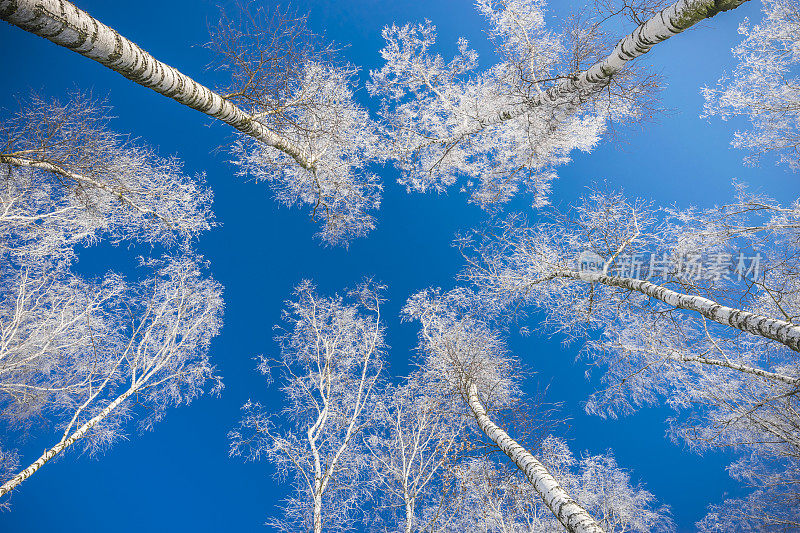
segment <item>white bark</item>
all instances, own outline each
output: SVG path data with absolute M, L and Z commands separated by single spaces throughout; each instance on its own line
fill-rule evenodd
M 544 465 L 520 445 L 490 419 L 479 397 L 477 387 L 474 382 L 467 382 L 465 386 L 468 404 L 481 430 L 522 470 L 544 502 L 563 526 L 571 533 L 605 533 L 602 528 L 559 484 L 547 470 Z
M 88 431 L 107 416 L 133 393 L 136 392 L 136 388 L 130 388 L 111 402 L 108 406 L 95 416 L 86 422 L 69 436 L 64 438 L 51 448 L 43 453 L 36 461 L 0 487 L 0 497 L 1 497 L 12 490 L 25 480 L 31 476 L 40 468 L 50 460 L 65 450 L 77 441 L 85 436 Z
M 415 507 L 415 503 L 414 499 L 407 498 L 405 502 L 405 524 L 404 533 L 413 533 L 414 527 L 415 512 L 414 507 Z
M 700 296 L 683 294 L 644 280 L 609 276 L 594 272 L 563 270 L 552 275 L 552 277 L 563 277 L 636 291 L 661 301 L 676 308 L 694 311 L 715 322 L 779 342 L 800 353 L 800 326 L 793 323 L 722 305 L 709 299 Z
M 320 435 L 326 428 L 326 423 L 329 417 L 330 391 L 330 382 L 331 372 L 329 368 L 330 362 L 337 355 L 334 351 L 326 352 L 326 366 L 320 382 L 320 396 L 325 406 L 314 425 L 308 431 L 308 441 L 314 457 L 315 474 L 313 491 L 314 509 L 314 533 L 322 533 L 322 497 L 328 485 L 332 479 L 340 458 L 350 447 L 351 441 L 357 430 L 356 423 L 360 421 L 362 411 L 370 397 L 375 383 L 375 378 L 371 379 L 368 373 L 373 353 L 380 341 L 380 312 L 376 311 L 374 335 L 361 363 L 362 369 L 355 400 L 356 404 L 350 417 L 342 443 L 331 457 L 326 458 L 324 467 L 316 443 Z
M 687 356 L 677 352 L 666 355 L 669 359 L 681 362 L 693 363 L 693 362 L 726 368 L 759 377 L 769 381 L 775 381 L 791 385 L 800 385 L 800 377 L 794 377 L 783 374 L 767 371 L 757 368 L 727 361 L 711 359 L 699 356 Z
M 20 157 L 0 154 L 0 163 L 3 163 L 22 168 L 33 168 L 57 174 L 77 184 L 82 184 L 102 190 L 114 196 L 127 205 L 144 215 L 150 215 L 157 218 L 172 228 L 170 219 L 152 210 L 141 206 L 134 200 L 128 196 L 108 185 L 85 176 L 72 172 L 52 163 L 45 161 L 41 161 Z
M 656 14 L 618 42 L 612 53 L 586 70 L 581 72 L 552 86 L 518 108 L 505 110 L 490 118 L 481 121 L 481 126 L 484 127 L 521 116 L 531 108 L 543 105 L 555 105 L 578 94 L 584 94 L 594 92 L 603 88 L 631 61 L 647 53 L 655 45 L 688 29 L 699 22 L 722 12 L 734 9 L 748 0 L 680 0 Z
M 137 45 L 66 0 L 0 0 L 0 18 L 23 29 L 70 49 L 107 67 L 128 79 L 219 120 L 254 138 L 291 156 L 306 170 L 315 170 L 315 163 L 305 151 L 287 139 L 271 131 L 248 114 L 213 91 L 172 67 L 157 60 Z
M 322 533 L 322 502 L 321 500 L 322 496 L 321 492 L 319 493 L 315 492 L 314 497 L 313 523 L 314 533 Z
M 169 405 L 187 403 L 201 393 L 206 382 L 215 375 L 208 359 L 208 342 L 219 331 L 222 310 L 221 289 L 213 280 L 202 277 L 201 267 L 191 255 L 145 263 L 157 269 L 155 275 L 142 281 L 137 289 L 128 290 L 123 286 L 113 292 L 114 299 L 105 310 L 99 305 L 93 307 L 99 315 L 119 310 L 96 336 L 91 329 L 80 339 L 88 358 L 74 367 L 90 366 L 89 375 L 56 402 L 49 401 L 42 409 L 48 414 L 54 412 L 59 424 L 66 422 L 60 440 L 33 463 L 0 488 L 0 498 L 38 471 L 45 464 L 81 439 L 88 441 L 90 448 L 107 443 L 122 435 L 122 428 L 116 424 L 125 420 L 125 416 L 115 419 L 116 412 L 128 409 L 127 400 L 136 393 L 135 408 L 150 411 L 142 427 L 149 428 Z M 37 361 L 30 357 L 28 362 L 35 370 L 57 368 L 68 347 L 63 343 L 53 342 L 53 348 Z M 47 316 L 54 309 L 59 312 L 58 306 L 45 305 L 34 309 L 36 318 L 43 313 Z M 60 373 L 74 371 L 72 367 L 65 367 Z M 121 285 L 122 280 L 114 279 L 114 283 Z M 108 290 L 101 286 L 94 290 Z M 27 405 L 18 408 L 23 412 Z

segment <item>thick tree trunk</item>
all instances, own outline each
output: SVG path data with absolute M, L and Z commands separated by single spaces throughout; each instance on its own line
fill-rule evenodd
M 564 270 L 556 273 L 552 277 L 563 277 L 636 291 L 677 308 L 694 311 L 711 320 L 724 325 L 780 342 L 793 350 L 800 352 L 800 326 L 787 321 L 767 317 L 750 312 L 725 306 L 700 296 L 682 294 L 647 281 L 629 278 L 620 278 L 592 272 Z
M 570 533 L 605 533 L 600 525 L 576 502 L 569 495 L 537 459 L 514 440 L 501 428 L 490 419 L 479 397 L 476 384 L 468 381 L 465 385 L 465 390 L 470 409 L 475 417 L 480 428 L 524 473 L 544 502 L 559 521 Z
M 0 18 L 23 29 L 77 52 L 84 56 L 100 63 L 130 80 L 230 125 L 245 134 L 250 136 L 291 156 L 302 167 L 308 170 L 314 170 L 314 163 L 308 154 L 289 140 L 271 131 L 248 114 L 219 95 L 174 68 L 159 61 L 134 43 L 65 0 L 0 0 Z
M 108 415 L 131 395 L 136 391 L 132 387 L 113 401 L 97 415 L 85 423 L 67 438 L 62 440 L 46 452 L 32 464 L 0 487 L 0 497 L 1 497 L 16 487 L 25 480 L 30 477 L 47 462 L 86 435 L 89 430 Z

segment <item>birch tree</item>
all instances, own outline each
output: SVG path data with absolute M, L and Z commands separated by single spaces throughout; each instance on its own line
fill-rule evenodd
M 290 63 L 273 60 L 280 57 L 280 48 L 266 49 L 258 47 L 266 42 L 278 43 L 265 34 L 271 29 L 260 25 L 270 19 L 257 13 L 242 15 L 242 27 L 216 31 L 215 36 L 224 41 L 217 46 L 232 74 L 231 90 L 221 95 L 152 56 L 140 47 L 69 2 L 61 0 L 4 0 L 0 5 L 3 20 L 90 58 L 133 81 L 231 126 L 243 136 L 233 147 L 234 159 L 242 173 L 269 180 L 274 186 L 277 200 L 286 205 L 309 204 L 323 222 L 319 237 L 326 243 L 343 243 L 372 229 L 374 222 L 368 211 L 378 207 L 381 188 L 375 176 L 363 169 L 373 157 L 374 127 L 365 110 L 353 101 L 352 86 L 355 70 L 352 66 L 319 61 L 324 57 L 301 50 L 302 64 L 289 73 L 279 70 Z M 280 91 L 263 90 L 271 76 L 286 77 Z M 290 44 L 295 34 L 304 31 L 301 24 L 289 24 Z M 225 22 L 238 21 L 228 17 Z
M 709 513 L 697 524 L 699 532 L 706 533 L 736 530 L 767 531 L 789 531 L 800 527 L 800 512 L 798 508 L 798 493 L 796 486 L 800 476 L 800 463 L 795 456 L 787 466 L 779 464 L 777 468 L 773 462 L 758 456 L 749 456 L 736 461 L 729 470 L 734 477 L 741 480 L 755 490 L 743 498 L 730 498 L 721 503 L 710 506 Z
M 560 523 L 570 532 L 603 532 L 601 525 L 568 494 L 542 463 L 494 422 L 487 409 L 499 405 L 508 405 L 519 392 L 513 378 L 512 362 L 505 352 L 498 336 L 479 322 L 467 316 L 459 316 L 456 306 L 464 293 L 458 291 L 442 297 L 430 292 L 419 293 L 410 299 L 404 311 L 407 317 L 421 321 L 421 342 L 426 355 L 425 368 L 441 378 L 451 391 L 461 396 L 481 431 L 505 453 L 524 474 L 544 503 Z
M 77 444 L 91 451 L 100 450 L 124 435 L 125 423 L 130 417 L 139 416 L 142 429 L 151 429 L 170 406 L 190 402 L 211 383 L 213 390 L 219 390 L 220 383 L 208 358 L 209 342 L 219 331 L 222 310 L 221 287 L 213 280 L 203 276 L 201 261 L 189 254 L 147 261 L 142 266 L 153 270 L 153 275 L 136 284 L 127 284 L 116 276 L 89 287 L 83 287 L 67 277 L 42 283 L 32 282 L 25 276 L 17 283 L 18 289 L 3 296 L 12 299 L 13 314 L 1 315 L 3 340 L 2 365 L 4 387 L 2 391 L 3 414 L 12 424 L 38 412 L 46 413 L 54 422 L 58 440 L 29 466 L 3 482 L 0 495 L 5 495 L 38 471 L 45 464 Z M 27 402 L 31 396 L 41 401 Z
M 463 38 L 458 41 L 458 54 L 449 62 L 433 52 L 436 36 L 432 23 L 385 27 L 383 34 L 387 45 L 380 51 L 387 64 L 371 74 L 370 93 L 383 99 L 382 117 L 387 125 L 390 142 L 388 154 L 402 172 L 400 182 L 415 191 L 443 191 L 465 177 L 464 190 L 471 190 L 471 201 L 485 208 L 496 207 L 524 189 L 532 193 L 534 206 L 546 205 L 557 166 L 567 163 L 573 150 L 591 151 L 611 125 L 640 120 L 652 112 L 652 96 L 660 84 L 658 78 L 631 64 L 655 45 L 720 12 L 736 8 L 743 1 L 681 0 L 653 14 L 653 2 L 625 2 L 610 15 L 628 14 L 639 26 L 612 47 L 604 28 L 611 19 L 606 1 L 590 20 L 571 19 L 559 32 L 545 26 L 544 2 L 539 0 L 479 1 L 476 5 L 489 24 L 489 32 L 502 61 L 477 73 L 477 55 Z
M 736 130 L 731 145 L 752 152 L 744 160 L 749 163 L 755 163 L 765 155 L 774 155 L 779 161 L 795 171 L 800 165 L 798 150 L 800 135 L 798 128 L 798 105 L 800 101 L 800 86 L 797 76 L 797 66 L 800 59 L 800 6 L 796 0 L 764 0 L 763 5 L 764 18 L 756 24 L 746 21 L 738 28 L 744 40 L 732 50 L 738 64 L 734 70 L 720 79 L 716 87 L 704 87 L 702 91 L 705 98 L 705 116 L 718 116 L 723 120 L 741 116 L 749 118 L 752 126 L 750 130 Z
M 210 207 L 212 194 L 204 185 L 203 175 L 192 177 L 184 175 L 179 160 L 159 158 L 150 148 L 133 142 L 109 128 L 109 106 L 84 94 L 76 93 L 63 102 L 43 100 L 33 95 L 14 116 L 4 118 L 0 128 L 0 256 L 30 263 L 69 253 L 75 245 L 95 243 L 104 237 L 116 244 L 124 240 L 172 245 L 179 240 L 191 239 L 215 224 Z
M 67 409 L 85 395 L 87 386 L 91 387 L 97 376 L 109 372 L 111 368 L 103 366 L 114 356 L 105 349 L 115 350 L 118 344 L 117 321 L 112 310 L 126 292 L 126 285 L 120 277 L 112 274 L 101 280 L 88 282 L 70 273 L 65 263 L 37 267 L 27 266 L 21 270 L 2 268 L 2 294 L 0 310 L 0 395 L 3 401 L 3 415 L 9 422 L 21 424 L 35 418 L 46 417 L 62 405 Z
M 231 432 L 231 453 L 253 461 L 264 456 L 274 464 L 281 479 L 290 478 L 294 493 L 285 500 L 283 517 L 269 521 L 272 526 L 282 531 L 310 530 L 315 532 L 347 530 L 352 524 L 358 503 L 364 499 L 368 488 L 364 481 L 369 461 L 362 439 L 363 431 L 373 423 L 371 412 L 376 399 L 383 363 L 385 344 L 380 314 L 382 288 L 364 284 L 348 294 L 352 301 L 339 296 L 319 297 L 312 283 L 305 281 L 295 289 L 293 300 L 288 302 L 284 317 L 288 327 L 277 337 L 281 348 L 280 358 L 274 361 L 264 360 L 260 368 L 269 376 L 271 367 L 277 366 L 283 375 L 282 391 L 287 401 L 279 413 L 267 411 L 259 403 L 249 402 L 243 408 L 245 413 L 239 428 Z
M 442 392 L 440 381 L 431 379 L 425 372 L 416 371 L 403 383 L 384 392 L 384 398 L 376 412 L 377 423 L 364 440 L 370 453 L 374 484 L 380 495 L 377 499 L 376 526 L 391 529 L 402 530 L 406 533 L 437 530 L 438 514 L 429 512 L 425 517 L 419 512 L 432 504 L 444 490 L 443 485 L 450 476 L 449 467 L 462 447 L 465 437 L 465 420 L 453 405 L 453 398 Z
M 672 435 L 701 450 L 710 447 L 734 448 L 753 458 L 751 471 L 732 465 L 730 473 L 757 486 L 756 480 L 771 488 L 754 494 L 770 498 L 780 494 L 787 501 L 795 497 L 800 420 L 797 395 L 800 382 L 800 361 L 798 357 L 798 222 L 800 218 L 797 202 L 787 207 L 739 187 L 738 199 L 730 204 L 706 210 L 658 211 L 645 201 L 630 201 L 618 193 L 594 193 L 569 216 L 555 215 L 533 227 L 512 219 L 477 242 L 461 241 L 471 264 L 466 275 L 479 286 L 495 311 L 528 304 L 545 312 L 544 328 L 565 333 L 571 339 L 589 334 L 584 353 L 589 363 L 600 370 L 604 387 L 588 399 L 587 410 L 606 416 L 617 416 L 663 399 L 680 413 L 670 423 Z M 762 504 L 778 517 L 785 509 L 775 502 Z M 771 515 L 763 514 L 761 521 L 769 524 Z
M 0 449 L 0 479 L 6 479 L 18 471 L 19 466 L 19 457 L 16 452 L 5 449 Z M 0 510 L 7 510 L 10 506 L 10 502 L 7 500 L 0 504 Z
M 643 488 L 630 482 L 630 475 L 618 467 L 611 453 L 576 459 L 563 440 L 550 436 L 542 442 L 538 454 L 563 485 L 569 488 L 583 505 L 598 517 L 604 530 L 610 532 L 638 532 L 675 531 L 667 507 L 652 508 L 656 498 Z M 533 533 L 559 531 L 563 528 L 537 496 L 531 485 L 523 480 L 518 470 L 505 467 L 486 457 L 466 461 L 455 468 L 460 502 L 456 513 L 440 531 L 526 532 Z
M 15 116 L 7 117 L 0 126 L 2 179 L 0 190 L 0 404 L 9 435 L 2 445 L 0 497 L 8 493 L 52 459 L 64 454 L 75 445 L 96 453 L 124 435 L 128 418 L 142 416 L 142 427 L 149 428 L 170 405 L 189 401 L 203 390 L 205 382 L 217 381 L 207 356 L 208 344 L 219 328 L 222 304 L 219 285 L 202 274 L 204 262 L 187 250 L 191 239 L 214 225 L 210 193 L 201 179 L 184 175 L 179 160 L 159 158 L 152 150 L 110 130 L 107 104 L 76 93 L 62 103 L 32 97 Z M 168 246 L 183 243 L 177 255 L 142 262 L 153 273 L 145 280 L 131 284 L 113 272 L 98 280 L 84 280 L 71 270 L 77 246 L 95 243 L 103 239 Z M 58 440 L 24 470 L 19 470 L 20 459 L 11 449 L 15 433 L 27 433 L 35 424 L 58 430 Z

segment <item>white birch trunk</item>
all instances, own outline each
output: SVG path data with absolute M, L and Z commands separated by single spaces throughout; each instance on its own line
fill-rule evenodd
M 682 294 L 647 281 L 629 278 L 620 278 L 592 272 L 566 270 L 557 272 L 553 277 L 563 277 L 636 291 L 677 308 L 698 312 L 709 320 L 782 343 L 793 350 L 800 352 L 800 326 L 785 321 L 722 305 L 701 296 Z
M 315 166 L 309 154 L 289 140 L 270 130 L 223 97 L 172 67 L 157 60 L 137 45 L 66 0 L 0 0 L 0 18 L 27 31 L 70 49 L 98 62 L 132 81 L 228 124 L 241 132 L 281 151 L 295 159 L 300 166 L 313 171 Z
M 667 355 L 668 358 L 676 361 L 692 363 L 694 362 L 709 365 L 722 367 L 759 377 L 769 381 L 775 381 L 793 386 L 800 385 L 800 377 L 794 377 L 764 370 L 741 364 L 726 361 L 710 359 L 703 357 L 688 356 L 678 353 Z
M 466 382 L 465 387 L 468 404 L 480 428 L 524 473 L 544 502 L 562 525 L 571 533 L 605 533 L 602 528 L 558 483 L 542 464 L 489 418 L 485 409 L 479 398 L 476 384 L 472 382 Z
M 314 497 L 313 522 L 313 527 L 314 533 L 322 533 L 322 495 L 320 491 L 319 493 L 315 493 Z
M 62 452 L 77 441 L 85 436 L 87 432 L 99 422 L 107 416 L 117 407 L 136 391 L 136 388 L 131 388 L 113 401 L 103 410 L 85 423 L 67 438 L 63 439 L 57 444 L 43 453 L 43 455 L 32 464 L 0 487 L 0 497 L 6 494 L 32 475 L 47 462 Z
M 631 61 L 647 53 L 655 45 L 686 30 L 701 21 L 714 16 L 718 13 L 734 9 L 748 0 L 681 0 L 664 9 L 639 26 L 629 35 L 620 40 L 610 55 L 586 70 L 579 72 L 572 77 L 561 81 L 514 109 L 507 109 L 489 118 L 481 119 L 481 126 L 485 127 L 518 117 L 532 108 L 547 104 L 554 105 L 577 94 L 583 94 L 596 91 L 604 87 Z
M 405 504 L 405 511 L 406 517 L 405 524 L 404 533 L 413 533 L 413 527 L 415 519 L 415 512 L 414 507 L 415 507 L 413 499 L 406 499 Z
M 142 214 L 154 216 L 172 228 L 171 221 L 167 218 L 152 210 L 142 207 L 127 195 L 106 184 L 67 170 L 55 164 L 45 161 L 40 161 L 14 156 L 0 154 L 0 163 L 3 163 L 22 168 L 33 168 L 57 174 L 69 180 L 78 184 L 82 184 L 102 190 L 112 195 L 125 204 Z

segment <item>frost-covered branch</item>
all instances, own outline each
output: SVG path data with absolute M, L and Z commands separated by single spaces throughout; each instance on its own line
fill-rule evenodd
M 284 374 L 283 392 L 287 401 L 279 415 L 264 411 L 260 404 L 250 402 L 244 407 L 246 414 L 237 430 L 230 433 L 232 455 L 240 455 L 252 460 L 265 456 L 277 466 L 280 476 L 291 478 L 295 492 L 284 504 L 284 517 L 271 522 L 279 530 L 294 531 L 299 527 L 319 533 L 323 529 L 344 530 L 351 523 L 355 506 L 364 496 L 367 489 L 362 480 L 369 457 L 361 441 L 363 430 L 374 423 L 371 411 L 377 397 L 385 347 L 380 314 L 382 288 L 366 283 L 351 292 L 352 305 L 339 296 L 320 298 L 311 282 L 304 282 L 295 289 L 294 300 L 288 302 L 284 316 L 289 327 L 278 337 L 281 347 L 281 358 L 275 361 L 264 360 L 261 369 L 267 373 L 273 365 Z
M 800 358 L 797 339 L 800 335 L 800 257 L 797 202 L 784 207 L 765 197 L 750 194 L 740 185 L 737 199 L 731 203 L 705 210 L 657 209 L 641 200 L 630 200 L 617 193 L 594 192 L 569 214 L 555 213 L 532 227 L 517 217 L 458 242 L 470 264 L 465 275 L 480 288 L 482 302 L 495 314 L 515 314 L 529 305 L 544 312 L 542 328 L 563 332 L 571 339 L 586 337 L 585 360 L 600 372 L 603 388 L 588 398 L 587 411 L 614 417 L 663 400 L 680 414 L 670 420 L 671 434 L 698 449 L 720 447 L 737 449 L 769 467 L 754 475 L 757 483 L 789 471 L 800 451 Z
M 495 42 L 502 61 L 476 74 L 477 55 L 463 38 L 459 40 L 457 57 L 448 62 L 433 52 L 436 36 L 435 28 L 428 20 L 423 24 L 385 27 L 383 34 L 387 44 L 381 52 L 387 64 L 371 74 L 370 93 L 383 98 L 383 115 L 390 141 L 387 153 L 403 173 L 400 181 L 410 190 L 442 192 L 466 177 L 472 201 L 484 208 L 495 208 L 525 189 L 531 191 L 535 207 L 547 204 L 555 168 L 568 162 L 573 150 L 592 151 L 611 125 L 646 119 L 653 110 L 652 96 L 660 87 L 660 79 L 634 66 L 635 60 L 659 43 L 720 12 L 738 7 L 743 0 L 680 0 L 656 13 L 642 5 L 612 12 L 598 4 L 587 20 L 571 17 L 559 32 L 546 27 L 543 0 L 494 1 L 482 0 L 476 4 L 489 23 L 489 35 Z M 608 20 L 632 11 L 634 20 L 646 13 L 652 16 L 614 46 L 603 29 Z
M 28 402 L 29 388 L 1 398 L 5 415 L 14 424 L 42 412 L 62 425 L 63 436 L 28 467 L 4 482 L 0 489 L 0 497 L 12 490 L 52 459 L 80 441 L 93 452 L 109 445 L 124 434 L 124 421 L 136 415 L 142 416 L 141 427 L 148 429 L 163 416 L 168 406 L 187 403 L 203 392 L 208 382 L 216 382 L 215 390 L 219 390 L 219 381 L 208 358 L 209 342 L 219 331 L 222 311 L 221 288 L 216 282 L 202 275 L 202 264 L 197 257 L 185 255 L 145 263 L 156 274 L 135 285 L 127 286 L 121 279 L 112 277 L 88 293 L 74 280 L 31 281 L 27 271 L 15 296 L 16 305 L 10 317 L 2 317 L 3 344 L 7 352 L 0 378 L 5 385 L 11 379 L 11 388 L 18 387 L 27 378 L 43 385 L 33 390 L 41 396 L 37 402 Z M 31 289 L 39 292 L 30 298 Z
M 132 81 L 232 126 L 244 136 L 234 147 L 235 161 L 240 164 L 242 173 L 269 180 L 275 184 L 278 201 L 285 204 L 310 204 L 324 222 L 320 237 L 325 242 L 346 244 L 350 239 L 363 235 L 375 226 L 369 210 L 378 208 L 381 188 L 376 177 L 363 169 L 373 157 L 374 127 L 365 110 L 354 102 L 351 88 L 355 70 L 348 66 L 340 67 L 330 62 L 320 63 L 310 56 L 297 70 L 302 73 L 299 79 L 289 81 L 283 95 L 288 100 L 277 103 L 254 97 L 259 85 L 245 84 L 224 97 L 153 57 L 140 47 L 69 2 L 62 0 L 3 0 L 0 4 L 0 13 L 4 20 L 96 61 Z M 218 31 L 215 35 L 224 39 L 241 37 L 241 31 L 254 40 L 242 50 L 236 42 L 228 43 L 222 48 L 241 60 L 232 64 L 235 69 L 249 64 L 247 54 L 254 51 L 260 19 L 243 17 L 243 21 L 254 24 L 241 30 Z M 245 95 L 248 99 L 249 112 L 236 105 Z M 240 71 L 234 81 L 243 79 Z
M 65 102 L 46 102 L 34 96 L 17 114 L 4 120 L 0 128 L 0 230 L 0 253 L 25 261 L 33 261 L 56 254 L 69 254 L 72 245 L 96 242 L 106 236 L 114 242 L 129 240 L 170 245 L 179 240 L 191 239 L 215 224 L 210 208 L 212 193 L 205 187 L 202 174 L 194 179 L 184 175 L 179 160 L 160 158 L 150 149 L 127 140 L 108 128 L 108 110 L 103 104 L 77 93 Z
M 800 60 L 800 4 L 795 0 L 764 0 L 763 5 L 764 18 L 755 24 L 745 21 L 738 29 L 744 40 L 733 49 L 733 55 L 739 61 L 733 72 L 721 78 L 716 87 L 704 87 L 702 91 L 705 98 L 705 116 L 718 116 L 723 120 L 741 116 L 748 117 L 752 126 L 750 130 L 736 130 L 731 145 L 752 152 L 744 160 L 752 164 L 768 155 L 774 154 L 778 160 L 795 170 L 800 166 L 800 131 L 797 126 L 800 115 L 800 81 L 797 76 L 797 67 Z
M 441 389 L 441 383 L 419 370 L 414 373 L 402 384 L 387 391 L 376 415 L 378 422 L 364 442 L 371 453 L 374 482 L 381 495 L 377 500 L 380 506 L 374 521 L 387 527 L 401 529 L 407 533 L 436 529 L 428 517 L 420 516 L 420 510 L 437 498 L 449 476 L 449 468 L 465 436 L 465 420 L 453 406 L 453 398 Z

